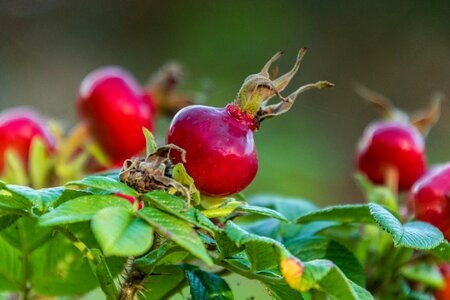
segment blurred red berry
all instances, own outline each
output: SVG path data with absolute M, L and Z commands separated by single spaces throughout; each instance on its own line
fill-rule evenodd
M 153 126 L 154 109 L 151 94 L 146 93 L 131 74 L 124 70 L 118 67 L 103 67 L 92 72 L 85 77 L 81 84 L 78 99 L 78 110 L 80 118 L 85 121 L 93 138 L 94 138 L 111 159 L 114 165 L 120 165 L 126 159 L 139 154 L 145 150 L 146 141 L 142 131 L 143 126 L 152 132 Z
M 426 162 L 424 150 L 424 138 L 415 127 L 405 122 L 393 121 L 381 121 L 370 124 L 366 129 L 358 145 L 357 152 L 357 166 L 358 170 L 366 175 L 370 180 L 376 184 L 381 184 L 385 183 L 386 178 L 386 173 L 390 168 L 398 172 L 398 190 L 408 190 L 420 176 L 424 173 L 426 166 Z
M 446 239 L 450 240 L 450 163 L 445 164 L 434 168 L 429 171 L 416 182 L 411 189 L 410 198 L 411 204 L 414 210 L 416 219 L 425 222 L 431 223 L 442 231 Z
M 218 108 L 196 105 L 187 107 L 179 111 L 171 122 L 167 138 L 167 143 L 172 143 L 186 150 L 186 163 L 184 164 L 189 175 L 193 177 L 197 188 L 203 193 L 212 196 L 228 196 L 240 192 L 251 183 L 257 173 L 258 165 L 258 159 L 252 131 L 256 128 L 252 117 L 242 113 L 236 105 L 231 104 L 224 108 Z M 172 153 L 174 162 L 181 162 L 181 153 Z
M 26 167 L 28 165 L 29 153 L 32 140 L 36 137 L 40 137 L 46 145 L 49 153 L 54 150 L 56 146 L 54 137 L 50 133 L 45 121 L 34 111 L 28 108 L 15 108 L 3 111 L 0 115 L 0 172 L 4 170 L 5 162 L 5 154 L 8 149 L 12 150 L 21 158 Z
M 435 295 L 436 300 L 449 300 L 450 298 L 450 264 L 444 264 L 440 266 L 440 270 L 442 275 L 444 279 L 444 287 L 434 292 L 434 297 Z

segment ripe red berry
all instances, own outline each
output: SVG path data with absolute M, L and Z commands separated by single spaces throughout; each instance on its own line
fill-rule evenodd
M 119 193 L 115 193 L 114 195 L 122 198 L 128 201 L 133 205 L 135 203 L 136 199 L 134 197 L 126 195 Z M 142 209 L 143 207 L 143 203 L 144 205 L 143 201 L 140 201 L 138 205 L 138 210 Z
M 446 300 L 450 299 L 450 264 L 444 264 L 440 266 L 440 270 L 444 280 L 444 287 L 434 292 L 434 297 L 435 295 L 436 300 Z
M 411 189 L 410 198 L 411 204 L 414 210 L 416 219 L 425 222 L 431 223 L 442 231 L 446 239 L 450 240 L 450 163 L 449 163 L 433 168 L 429 171 L 416 182 Z
M 301 60 L 306 50 L 302 48 L 297 58 L 297 62 L 291 71 L 274 80 L 269 77 L 269 68 L 271 63 L 282 55 L 278 52 L 264 67 L 260 73 L 251 75 L 246 79 L 233 103 L 221 108 L 196 105 L 184 108 L 177 113 L 171 123 L 167 137 L 167 142 L 175 144 L 186 151 L 186 158 L 185 167 L 189 175 L 194 179 L 196 187 L 203 193 L 211 196 L 222 197 L 231 195 L 240 192 L 251 183 L 257 173 L 258 165 L 258 159 L 253 134 L 262 120 L 279 115 L 289 110 L 298 94 L 312 88 L 332 87 L 329 82 L 320 82 L 303 86 L 279 103 L 272 105 L 266 105 L 269 99 L 276 95 L 280 97 L 280 93 L 287 85 L 298 69 Z M 172 150 L 171 157 L 174 162 L 182 162 L 181 153 L 176 153 Z
M 223 109 L 197 105 L 186 107 L 178 112 L 171 123 L 167 139 L 168 143 L 173 143 L 187 151 L 185 167 L 189 175 L 193 177 L 197 188 L 205 194 L 217 196 L 227 196 L 239 192 L 251 183 L 255 176 L 258 168 L 258 162 L 255 144 L 253 137 L 254 123 L 251 117 L 239 113 L 239 108 L 232 104 Z M 179 153 L 174 156 L 175 162 L 181 162 L 181 157 Z
M 28 161 L 30 148 L 33 138 L 38 137 L 45 143 L 49 152 L 53 151 L 55 148 L 55 139 L 50 133 L 45 122 L 37 113 L 30 109 L 26 108 L 16 108 L 12 109 L 6 110 L 0 114 L 0 172 L 3 171 L 5 164 L 5 152 L 10 149 L 14 151 L 26 166 L 28 165 Z
M 78 99 L 78 111 L 81 119 L 85 121 L 89 129 L 91 135 L 102 148 L 110 157 L 114 165 L 119 165 L 126 159 L 139 154 L 145 149 L 146 142 L 142 130 L 142 126 L 152 131 L 154 111 L 153 102 L 150 94 L 146 93 L 131 74 L 124 70 L 118 67 L 104 67 L 94 71 L 87 75 L 81 84 Z
M 370 124 L 366 129 L 358 145 L 357 152 L 357 167 L 359 171 L 363 173 L 373 182 L 377 184 L 384 184 L 386 179 L 386 173 L 391 169 L 396 170 L 398 177 L 398 190 L 404 190 L 409 189 L 416 180 L 423 174 L 426 167 L 426 161 L 424 151 L 424 138 L 415 127 L 406 122 L 392 121 L 381 121 Z

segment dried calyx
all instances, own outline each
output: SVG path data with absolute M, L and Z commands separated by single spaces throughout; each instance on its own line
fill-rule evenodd
M 177 111 L 186 106 L 191 105 L 195 102 L 193 98 L 187 95 L 180 95 L 176 93 L 176 90 L 183 78 L 183 72 L 180 66 L 176 63 L 172 62 L 165 65 L 154 75 L 153 75 L 147 88 L 153 96 L 156 106 L 157 111 L 163 114 L 170 115 L 174 115 Z
M 418 129 L 423 135 L 427 135 L 429 131 L 440 118 L 441 102 L 445 99 L 445 95 L 443 93 L 439 92 L 434 93 L 431 98 L 430 105 L 426 108 L 410 115 L 403 111 L 395 107 L 387 97 L 371 90 L 361 85 L 357 85 L 355 88 L 356 92 L 364 99 L 370 103 L 376 110 L 378 110 L 383 117 L 388 120 L 393 120 L 405 122 L 408 122 Z
M 135 189 L 137 191 L 142 194 L 155 190 L 164 190 L 170 192 L 180 193 L 185 196 L 188 202 L 189 202 L 191 196 L 189 189 L 184 186 L 173 178 L 172 177 L 172 171 L 174 167 L 169 156 L 171 150 L 181 151 L 183 160 L 185 160 L 185 151 L 177 146 L 172 144 L 168 144 L 159 147 L 145 158 L 134 158 L 126 160 L 122 169 L 119 175 L 120 181 Z
M 333 87 L 334 85 L 327 81 L 319 81 L 315 83 L 308 84 L 299 88 L 288 96 L 284 97 L 280 94 L 287 86 L 298 70 L 302 60 L 306 52 L 306 48 L 301 48 L 298 54 L 296 62 L 293 68 L 287 73 L 276 78 L 271 78 L 276 76 L 277 71 L 271 73 L 270 68 L 273 63 L 284 53 L 280 52 L 276 53 L 264 66 L 260 73 L 251 75 L 247 77 L 239 91 L 234 103 L 239 107 L 241 111 L 253 117 L 257 123 L 265 119 L 277 116 L 288 111 L 292 106 L 297 96 L 306 91 L 312 89 L 317 89 Z M 281 101 L 277 104 L 267 105 L 268 101 L 276 95 Z

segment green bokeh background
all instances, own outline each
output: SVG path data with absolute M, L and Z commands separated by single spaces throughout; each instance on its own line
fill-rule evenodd
M 265 122 L 255 135 L 260 161 L 260 168 L 256 179 L 247 190 L 248 194 L 266 192 L 303 197 L 322 204 L 363 201 L 352 179 L 355 144 L 367 123 L 377 118 L 376 113 L 354 93 L 353 86 L 360 83 L 387 95 L 400 107 L 410 111 L 426 106 L 433 92 L 439 90 L 450 96 L 450 2 L 446 1 L 229 1 L 116 1 L 0 0 L 0 109 L 18 105 L 31 105 L 50 117 L 63 120 L 68 127 L 76 122 L 74 103 L 80 82 L 87 73 L 97 67 L 111 64 L 120 65 L 130 70 L 142 83 L 164 63 L 175 59 L 185 68 L 185 80 L 180 90 L 192 92 L 210 91 L 206 104 L 221 106 L 232 100 L 245 77 L 257 72 L 277 50 L 284 50 L 285 54 L 278 64 L 282 72 L 292 65 L 299 47 L 308 47 L 309 51 L 299 73 L 292 82 L 290 92 L 302 84 L 324 79 L 334 82 L 337 86 L 332 90 L 312 91 L 303 95 L 290 112 L 282 117 Z M 448 101 L 444 105 L 441 120 L 429 136 L 427 143 L 429 162 L 434 163 L 447 161 L 450 157 L 450 109 Z M 237 300 L 250 297 L 241 293 Z M 250 286 L 240 289 L 253 292 Z M 255 299 L 265 299 L 258 293 Z M 168 121 L 161 121 L 162 129 Z

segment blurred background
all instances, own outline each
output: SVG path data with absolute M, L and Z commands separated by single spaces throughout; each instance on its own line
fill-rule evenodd
M 426 106 L 433 92 L 439 90 L 450 96 L 450 2 L 446 1 L 262 1 L 169 1 L 120 1 L 0 0 L 0 109 L 18 105 L 32 105 L 49 117 L 61 120 L 69 126 L 76 123 L 75 99 L 80 82 L 87 73 L 100 66 L 114 64 L 127 68 L 143 83 L 164 63 L 175 60 L 185 68 L 185 79 L 180 90 L 196 93 L 211 89 L 206 104 L 221 106 L 232 100 L 245 77 L 258 71 L 277 50 L 284 50 L 286 55 L 277 63 L 282 73 L 290 68 L 300 47 L 308 47 L 309 51 L 299 72 L 292 82 L 290 91 L 303 84 L 327 79 L 337 85 L 335 89 L 309 92 L 301 97 L 290 112 L 282 117 L 265 122 L 255 135 L 260 161 L 260 169 L 255 181 L 247 190 L 247 194 L 266 192 L 303 197 L 322 205 L 330 203 L 361 202 L 361 195 L 352 180 L 353 156 L 356 142 L 367 123 L 379 117 L 354 91 L 354 85 L 360 83 L 387 96 L 400 108 L 411 112 Z M 441 120 L 429 135 L 427 143 L 429 162 L 434 163 L 450 160 L 450 104 L 448 100 L 444 105 Z M 169 120 L 161 120 L 159 136 L 162 140 Z

